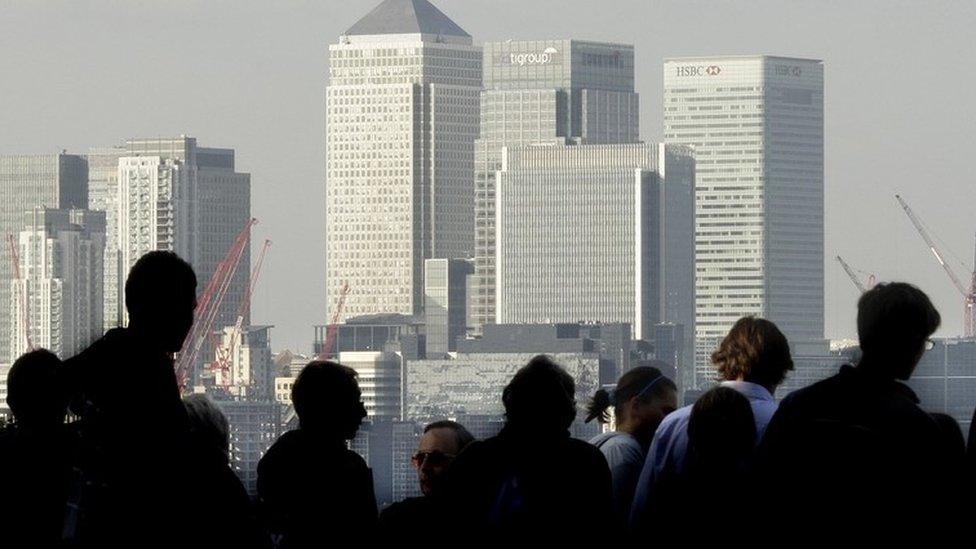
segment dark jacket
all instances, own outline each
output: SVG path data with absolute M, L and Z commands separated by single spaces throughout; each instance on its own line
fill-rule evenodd
M 456 459 L 448 471 L 446 490 L 447 505 L 454 518 L 454 523 L 473 539 L 514 540 L 579 541 L 588 537 L 605 537 L 606 532 L 594 525 L 612 525 L 612 480 L 607 462 L 599 450 L 586 442 L 570 438 L 568 433 L 547 436 L 538 434 L 521 435 L 506 427 L 498 436 L 470 444 Z
M 181 400 L 171 357 L 128 329 L 121 328 L 110 331 L 84 351 L 64 362 L 64 372 L 73 396 L 72 411 L 80 417 L 77 427 L 81 434 L 69 497 L 78 515 L 68 519 L 78 545 L 94 547 L 127 546 L 149 540 L 161 544 L 184 544 L 187 540 L 173 525 L 185 520 L 184 501 L 193 494 L 185 483 L 188 473 L 188 419 Z
M 258 464 L 258 490 L 261 515 L 272 533 L 282 537 L 282 547 L 295 548 L 330 546 L 354 536 L 373 531 L 377 518 L 377 509 L 370 470 L 359 455 L 347 449 L 343 442 L 325 439 L 313 432 L 300 429 L 283 434 L 267 452 Z
M 925 524 L 942 516 L 946 509 L 949 484 L 944 465 L 949 459 L 940 429 L 935 420 L 918 406 L 919 400 L 913 391 L 902 383 L 850 366 L 844 366 L 838 374 L 804 389 L 793 392 L 783 400 L 767 429 L 759 450 L 760 473 L 769 490 L 769 510 L 772 522 L 786 528 L 797 527 L 795 520 L 818 524 L 819 531 L 869 531 L 894 525 Z

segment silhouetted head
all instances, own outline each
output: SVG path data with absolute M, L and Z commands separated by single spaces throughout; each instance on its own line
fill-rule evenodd
M 863 355 L 859 364 L 877 375 L 903 380 L 910 378 L 925 349 L 928 338 L 934 333 L 941 323 L 940 315 L 926 294 L 916 287 L 907 283 L 894 282 L 879 284 L 863 294 L 858 302 L 857 326 L 860 345 Z
M 46 350 L 41 349 L 26 353 L 16 360 L 9 370 L 7 378 L 7 403 L 17 423 L 25 428 L 35 430 L 48 430 L 56 428 L 64 423 L 68 402 L 67 392 L 62 385 L 61 374 L 61 362 L 56 355 Z
M 198 443 L 200 447 L 219 452 L 224 456 L 225 461 L 229 461 L 229 423 L 226 417 L 212 400 L 203 394 L 192 394 L 184 397 L 183 402 L 189 418 L 191 436 Z
M 519 432 L 533 433 L 545 435 L 565 432 L 576 417 L 575 384 L 571 376 L 561 367 L 545 355 L 538 355 L 517 372 L 509 384 L 505 387 L 502 397 L 506 415 L 506 427 Z
M 419 443 L 417 452 L 412 457 L 412 463 L 417 469 L 421 491 L 426 497 L 439 490 L 443 483 L 444 475 L 447 469 L 456 457 L 474 438 L 469 431 L 457 422 L 445 420 L 432 423 L 426 426 Z
M 712 363 L 716 366 L 721 379 L 729 381 L 745 381 L 758 384 L 766 388 L 772 393 L 794 367 L 787 339 L 775 324 L 765 319 L 749 316 L 738 319 L 717 349 L 711 356 Z
M 125 302 L 129 317 L 129 327 L 151 341 L 159 343 L 161 350 L 168 352 L 176 352 L 180 350 L 193 322 L 194 311 L 196 304 L 196 277 L 191 266 L 173 252 L 155 251 L 143 255 L 130 270 L 125 286 Z
M 642 441 L 651 437 L 665 416 L 677 408 L 677 388 L 673 381 L 663 375 L 658 368 L 644 366 L 631 369 L 620 378 L 613 390 L 600 389 L 593 396 L 587 408 L 588 414 L 585 422 L 595 419 L 606 424 L 609 420 L 608 408 L 613 406 L 617 429 L 631 434 Z
M 357 382 L 357 373 L 352 368 L 330 361 L 313 361 L 304 367 L 298 376 L 292 388 L 291 399 L 302 430 L 311 430 L 332 438 L 347 440 L 354 438 L 362 420 L 368 415 L 361 399 L 361 392 Z
M 747 398 L 735 390 L 720 386 L 707 391 L 693 405 L 688 425 L 689 471 L 714 477 L 742 473 L 751 458 L 756 442 L 756 428 L 751 406 Z

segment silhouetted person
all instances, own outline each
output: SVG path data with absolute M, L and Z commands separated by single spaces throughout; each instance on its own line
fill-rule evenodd
M 446 511 L 442 503 L 446 472 L 454 460 L 474 439 L 470 432 L 457 422 L 446 420 L 429 423 L 425 428 L 416 452 L 411 459 L 412 463 L 417 470 L 419 483 L 422 496 L 409 498 L 391 505 L 380 513 L 380 526 L 383 537 L 389 540 L 398 540 L 402 542 L 405 538 L 413 540 L 428 539 L 429 532 L 422 527 L 437 521 Z
M 498 436 L 470 444 L 454 462 L 448 473 L 448 504 L 456 525 L 467 538 L 478 540 L 544 541 L 554 544 L 606 537 L 602 532 L 594 531 L 593 524 L 609 524 L 612 519 L 612 486 L 610 472 L 603 455 L 593 445 L 571 438 L 568 430 L 576 415 L 574 381 L 562 368 L 544 356 L 537 356 L 518 372 L 504 390 L 502 397 L 507 422 Z
M 712 510 L 741 510 L 747 513 L 754 509 L 753 500 L 759 495 L 750 483 L 750 471 L 757 441 L 755 419 L 749 399 L 730 387 L 717 386 L 704 393 L 692 406 L 687 429 L 688 450 L 684 468 L 678 475 L 665 477 L 656 485 L 652 510 L 648 517 L 651 527 L 645 530 L 661 542 L 680 544 L 690 538 L 700 543 L 728 540 L 729 532 L 723 528 L 701 528 L 702 518 L 698 511 L 704 503 Z
M 7 403 L 15 419 L 14 423 L 0 433 L 0 544 L 4 547 L 54 547 L 61 539 L 63 517 L 65 513 L 67 483 L 69 476 L 68 458 L 70 439 L 64 422 L 67 408 L 67 398 L 60 379 L 61 361 L 53 354 L 45 350 L 36 350 L 21 356 L 10 368 L 7 379 Z
M 173 527 L 186 519 L 179 506 L 183 497 L 188 431 L 187 417 L 179 392 L 172 355 L 179 351 L 192 325 L 195 305 L 196 277 L 190 265 L 171 252 L 156 251 L 142 256 L 131 269 L 125 285 L 125 302 L 129 318 L 128 327 L 111 330 L 79 355 L 64 362 L 74 393 L 72 408 L 80 417 L 83 442 L 72 495 L 75 514 L 69 517 L 65 534 L 77 543 L 93 547 L 129 545 L 135 540 L 152 540 L 156 543 L 186 544 L 187 540 Z
M 213 402 L 203 394 L 187 395 L 183 400 L 189 418 L 192 466 L 185 483 L 194 488 L 193 494 L 185 496 L 183 510 L 188 516 L 206 518 L 187 522 L 185 536 L 198 547 L 223 547 L 249 549 L 268 547 L 269 541 L 258 524 L 247 493 L 241 481 L 230 467 L 229 459 L 230 441 L 229 435 L 230 427 L 227 418 Z
M 353 439 L 366 413 L 354 369 L 333 362 L 313 361 L 302 370 L 292 388 L 292 402 L 299 421 L 299 428 L 283 434 L 267 452 L 258 464 L 258 490 L 262 512 L 269 529 L 285 548 L 323 547 L 339 544 L 350 536 L 373 532 L 377 517 L 377 511 L 371 473 L 363 459 L 346 447 L 346 441 Z
M 757 439 L 762 435 L 778 406 L 772 395 L 793 367 L 788 341 L 776 325 L 767 320 L 750 316 L 739 319 L 710 357 L 722 380 L 721 386 L 737 391 L 748 399 L 752 410 Z M 644 535 L 650 527 L 655 509 L 668 504 L 653 493 L 659 483 L 670 484 L 671 478 L 683 475 L 688 453 L 688 428 L 693 406 L 684 406 L 666 417 L 657 429 L 642 470 L 635 493 L 630 519 L 632 531 Z
M 611 471 L 613 483 L 614 510 L 621 528 L 626 526 L 637 481 L 646 456 L 646 452 L 655 431 L 665 416 L 677 408 L 677 390 L 675 384 L 654 367 L 636 367 L 623 375 L 612 390 L 600 389 L 594 395 L 588 407 L 587 423 L 595 419 L 602 423 L 609 422 L 608 408 L 613 407 L 616 430 L 595 436 L 590 442 L 600 449 L 607 461 Z
M 906 283 L 879 284 L 862 295 L 858 303 L 857 327 L 863 356 L 856 366 L 844 366 L 836 375 L 790 394 L 783 400 L 768 429 L 760 449 L 762 472 L 769 487 L 789 484 L 776 501 L 770 501 L 769 515 L 774 524 L 786 524 L 789 519 L 802 516 L 805 523 L 817 525 L 817 533 L 871 534 L 929 528 L 946 511 L 950 457 L 945 445 L 946 436 L 934 418 L 919 408 L 917 396 L 901 381 L 908 380 L 928 345 L 928 338 L 940 325 L 940 316 L 924 292 Z

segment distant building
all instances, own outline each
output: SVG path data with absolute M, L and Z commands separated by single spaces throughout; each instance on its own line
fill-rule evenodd
M 358 383 L 368 416 L 374 422 L 395 421 L 401 418 L 401 380 L 403 364 L 403 356 L 395 352 L 351 351 L 339 353 L 337 359 L 340 363 L 354 369 L 358 375 Z
M 354 316 L 379 313 L 422 314 L 424 261 L 430 258 L 458 258 L 471 256 L 474 246 L 473 144 L 478 132 L 479 96 L 482 84 L 481 49 L 473 44 L 471 36 L 427 0 L 385 0 L 340 35 L 338 43 L 329 46 L 329 84 L 326 90 L 326 298 L 330 316 L 337 306 L 342 287 L 348 283 L 350 289 L 339 322 Z
M 967 438 L 976 402 L 976 338 L 945 338 L 935 340 L 934 348 L 924 353 L 915 371 L 906 384 L 915 391 L 921 402 L 920 406 L 928 412 L 936 412 L 948 414 L 958 422 Z
M 227 371 L 214 367 L 214 381 L 217 386 L 224 387 L 237 396 L 260 400 L 273 400 L 275 391 L 274 387 L 275 373 L 273 365 L 270 341 L 270 330 L 273 326 L 246 326 L 238 334 L 233 326 L 224 328 L 220 333 L 220 349 L 216 354 L 227 353 L 226 359 Z
M 466 335 L 466 293 L 469 277 L 473 272 L 473 265 L 469 260 L 459 259 L 427 259 L 425 263 L 424 315 L 426 328 L 426 356 L 435 358 L 456 350 L 456 339 Z
M 688 148 L 639 144 L 532 146 L 505 148 L 496 183 L 495 299 L 496 321 L 500 324 L 566 322 L 623 322 L 631 325 L 634 339 L 650 339 L 652 326 L 660 322 L 693 323 L 693 197 L 694 161 Z
M 63 359 L 73 356 L 102 335 L 103 324 L 102 317 L 103 259 L 105 240 L 105 213 L 81 209 L 63 210 L 39 208 L 25 213 L 23 226 L 18 235 L 19 278 L 13 278 L 11 298 L 7 308 L 12 329 L 10 364 L 29 349 L 26 329 L 30 329 L 30 341 L 34 346 L 50 350 Z
M 629 368 L 629 326 L 624 324 L 610 325 L 563 325 L 486 325 L 481 339 L 459 340 L 456 358 L 413 360 L 406 361 L 404 420 L 425 423 L 442 419 L 456 419 L 478 435 L 489 436 L 501 425 L 505 416 L 500 394 L 516 372 L 537 354 L 548 354 L 576 380 L 577 404 L 582 407 L 599 387 L 601 376 L 616 378 L 619 372 Z M 595 426 L 582 424 L 583 412 L 581 408 L 572 429 L 575 437 L 586 438 L 598 432 Z
M 497 171 L 502 168 L 502 148 L 530 145 L 637 143 L 639 139 L 639 97 L 634 88 L 634 50 L 633 45 L 565 39 L 551 40 L 509 40 L 485 43 L 482 62 L 484 74 L 481 96 L 481 120 L 479 137 L 475 143 L 475 272 L 469 293 L 472 334 L 480 334 L 482 325 L 496 322 L 495 298 L 496 284 L 496 203 Z
M 794 365 L 794 370 L 788 373 L 785 380 L 778 389 L 775 395 L 779 400 L 795 390 L 800 389 L 832 376 L 838 372 L 841 365 L 852 362 L 848 352 L 831 349 L 831 341 L 823 339 L 802 341 L 790 341 L 791 355 Z
M 345 352 L 359 352 L 393 350 L 401 352 L 410 357 L 424 356 L 426 337 L 423 318 L 398 314 L 374 314 L 347 318 L 345 323 L 336 326 L 335 342 L 330 354 Z M 314 327 L 313 352 L 314 356 L 320 356 L 328 336 L 328 325 L 318 325 Z
M 411 465 L 411 456 L 416 452 L 420 429 L 414 422 L 390 421 L 368 421 L 364 422 L 356 436 L 350 443 L 349 447 L 366 461 L 372 472 L 374 489 L 378 506 L 383 507 L 406 498 L 420 495 L 416 469 Z
M 664 142 L 692 146 L 696 157 L 695 210 L 696 381 L 707 382 L 710 377 L 709 355 L 739 317 L 753 313 L 775 322 L 792 342 L 824 338 L 824 66 L 819 60 L 758 55 L 674 58 L 664 61 Z
M 281 407 L 278 403 L 268 400 L 264 401 L 234 398 L 222 398 L 218 396 L 213 400 L 227 418 L 230 426 L 230 454 L 231 466 L 239 476 L 249 494 L 256 495 L 257 483 L 257 465 L 261 458 L 282 432 L 281 423 Z
M 143 254 L 157 250 L 173 251 L 192 265 L 197 275 L 199 292 L 203 290 L 238 235 L 250 219 L 250 174 L 236 172 L 234 149 L 199 147 L 194 137 L 181 136 L 170 138 L 146 138 L 128 139 L 121 147 L 92 149 L 88 156 L 93 168 L 88 175 L 92 192 L 89 207 L 106 211 L 106 233 L 104 311 L 106 328 L 124 325 L 127 320 L 124 304 L 124 282 L 130 268 Z M 214 321 L 215 327 L 232 325 L 236 322 L 250 272 L 250 246 L 245 248 Z M 198 377 L 203 356 L 210 356 L 213 350 L 206 341 L 199 362 L 195 367 Z M 249 311 L 245 311 L 244 326 L 250 322 Z
M 88 204 L 88 166 L 84 157 L 62 153 L 46 155 L 0 155 L 0 206 L 0 235 L 16 235 L 23 229 L 24 213 L 38 208 L 69 209 L 86 208 Z M 5 260 L 0 261 L 0 303 L 5 308 L 11 301 L 11 291 L 13 276 L 13 268 L 9 256 L 9 247 L 4 241 Z M 13 326 L 9 314 L 0 314 L 0 361 L 6 361 L 12 352 L 11 343 Z

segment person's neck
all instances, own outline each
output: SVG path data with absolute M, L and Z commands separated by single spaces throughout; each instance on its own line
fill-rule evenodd
M 892 367 L 892 360 L 886 359 L 873 355 L 865 354 L 855 366 L 858 371 L 878 380 L 895 381 L 895 376 L 891 375 Z
M 776 386 L 770 386 L 766 384 L 758 383 L 757 382 L 745 379 L 744 376 L 740 376 L 731 381 L 741 382 L 745 382 L 754 384 L 762 387 L 767 390 L 770 394 L 774 394 L 775 390 L 776 390 Z
M 628 434 L 638 441 L 639 444 L 644 447 L 648 446 L 653 435 L 653 432 L 648 433 L 639 422 L 627 420 L 623 421 L 616 426 L 616 431 Z

